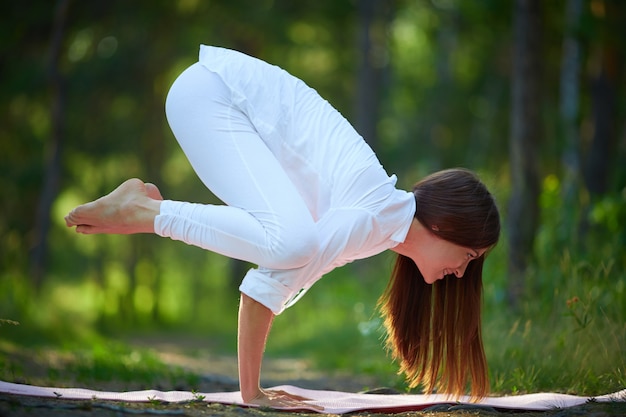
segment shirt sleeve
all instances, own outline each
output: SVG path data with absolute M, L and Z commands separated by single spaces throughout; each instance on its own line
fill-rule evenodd
M 266 268 L 250 269 L 239 287 L 240 292 L 257 301 L 267 307 L 276 315 L 282 313 L 287 306 L 287 300 L 291 299 L 294 295 L 294 291 L 289 284 L 290 280 L 282 281 L 279 276 L 283 275 L 282 279 L 289 278 L 287 275 L 296 275 L 299 273 L 294 270 L 283 271 L 264 269 Z

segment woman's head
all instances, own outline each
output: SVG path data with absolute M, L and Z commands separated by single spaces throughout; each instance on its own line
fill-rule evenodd
M 463 277 L 469 264 L 480 258 L 498 241 L 500 230 L 499 214 L 493 198 L 486 188 L 472 172 L 462 169 L 451 169 L 432 174 L 416 184 L 413 189 L 416 202 L 415 219 L 405 242 L 395 247 L 394 251 L 411 258 L 419 269 L 425 281 L 430 285 L 448 275 Z
M 413 189 L 416 200 L 415 218 L 430 236 L 410 252 L 411 257 L 399 254 L 387 289 L 378 302 L 388 334 L 387 344 L 394 358 L 400 362 L 400 371 L 406 374 L 410 386 L 422 385 L 426 390 L 459 395 L 463 394 L 469 381 L 472 386 L 472 396 L 483 397 L 488 390 L 487 368 L 481 336 L 482 271 L 486 251 L 497 243 L 500 231 L 500 219 L 494 199 L 474 174 L 464 169 L 452 169 L 435 173 L 418 182 Z M 449 276 L 456 275 L 459 279 Z
M 475 174 L 470 171 L 456 168 L 437 172 L 426 177 L 417 183 L 413 189 L 416 201 L 416 207 L 415 218 L 425 227 L 438 237 L 460 246 L 477 250 L 490 248 L 496 244 L 499 238 L 500 230 L 500 222 L 499 213 L 493 197 Z

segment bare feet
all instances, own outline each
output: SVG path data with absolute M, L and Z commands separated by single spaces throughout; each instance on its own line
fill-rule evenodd
M 71 211 L 65 218 L 66 223 L 68 227 L 76 226 L 76 232 L 87 234 L 96 234 L 100 233 L 115 234 L 154 233 L 154 218 L 159 214 L 160 202 L 163 198 L 155 185 L 136 179 L 129 179 L 107 195 L 96 200 L 79 206 Z

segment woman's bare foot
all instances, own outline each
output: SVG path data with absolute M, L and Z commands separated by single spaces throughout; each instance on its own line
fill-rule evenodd
M 129 179 L 107 195 L 96 200 L 76 207 L 64 218 L 68 227 L 76 226 L 76 233 L 95 234 L 101 233 L 114 234 L 154 233 L 154 219 L 159 213 L 160 203 L 163 198 L 155 185 L 136 179 Z

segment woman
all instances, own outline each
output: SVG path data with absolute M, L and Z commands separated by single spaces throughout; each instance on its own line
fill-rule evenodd
M 464 170 L 447 170 L 418 182 L 413 193 L 395 189 L 396 176 L 388 176 L 374 154 L 349 123 L 311 88 L 279 68 L 232 50 L 201 46 L 199 62 L 186 69 L 172 85 L 166 103 L 166 114 L 172 131 L 200 179 L 226 205 L 205 205 L 164 200 L 155 186 L 136 179 L 128 180 L 107 196 L 75 208 L 66 218 L 66 224 L 80 233 L 154 233 L 259 265 L 247 273 L 241 284 L 238 339 L 240 387 L 244 402 L 272 406 L 297 406 L 304 399 L 294 395 L 259 388 L 261 361 L 271 321 L 327 272 L 346 263 L 391 249 L 399 254 L 393 278 L 380 303 L 389 335 L 388 343 L 413 386 L 424 383 L 427 390 L 437 389 L 454 394 L 462 393 L 471 375 L 474 395 L 481 396 L 487 391 L 486 368 L 480 335 L 480 304 L 482 265 L 486 251 L 498 242 L 499 216 L 492 196 L 473 174 Z M 460 279 L 442 279 L 453 274 Z

